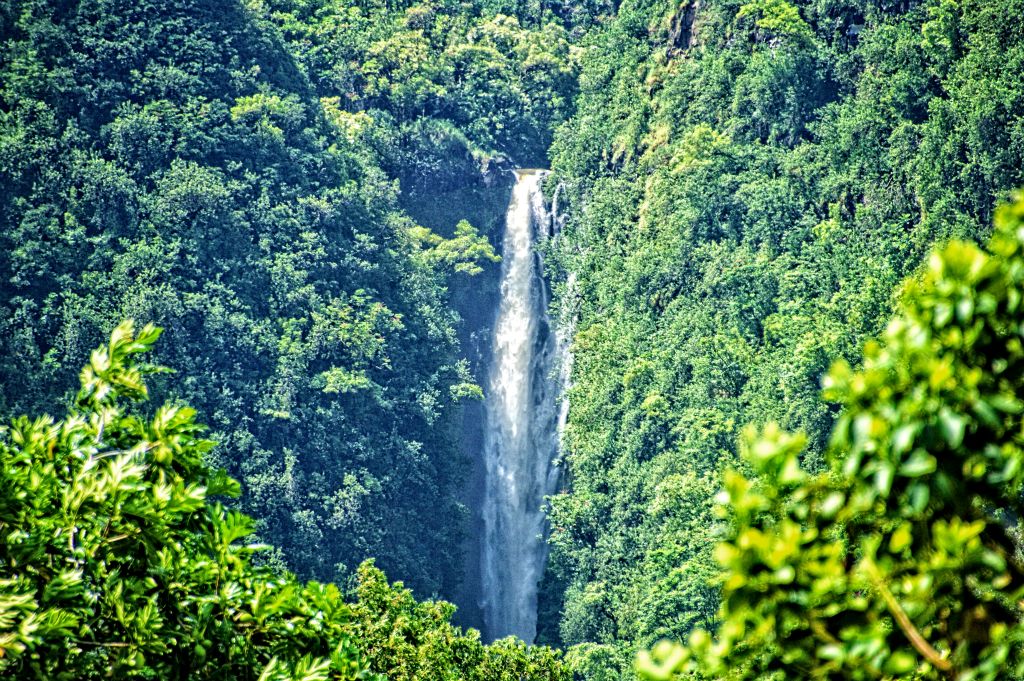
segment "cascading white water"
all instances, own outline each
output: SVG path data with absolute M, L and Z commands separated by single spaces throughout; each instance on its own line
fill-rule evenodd
M 516 172 L 517 179 L 507 213 L 499 309 L 494 331 L 493 355 L 486 396 L 487 432 L 485 442 L 486 483 L 483 507 L 484 535 L 482 555 L 483 614 L 488 637 L 494 640 L 511 634 L 532 643 L 537 630 L 537 594 L 547 555 L 544 497 L 555 492 L 560 474 L 555 463 L 559 441 L 561 379 L 553 375 L 563 345 L 554 333 L 547 316 L 548 298 L 538 257 L 534 249 L 535 235 L 547 229 L 548 220 L 540 187 L 544 171 L 524 170 Z

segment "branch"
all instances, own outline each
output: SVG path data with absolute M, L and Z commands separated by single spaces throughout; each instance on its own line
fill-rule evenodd
M 127 648 L 132 646 L 132 644 L 125 642 L 119 642 L 115 641 L 111 642 L 94 642 L 71 639 L 75 644 L 88 646 L 101 647 Z
M 949 660 L 943 657 L 923 636 L 914 625 L 895 597 L 888 589 L 881 574 L 872 559 L 865 559 L 861 564 L 867 572 L 873 584 L 878 590 L 886 604 L 888 609 L 914 648 L 934 667 L 952 676 L 952 665 Z

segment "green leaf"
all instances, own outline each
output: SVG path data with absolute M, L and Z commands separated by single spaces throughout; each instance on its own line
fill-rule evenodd
M 922 449 L 917 449 L 903 462 L 899 469 L 900 476 L 909 477 L 918 477 L 929 474 L 935 471 L 937 467 L 937 459 Z
M 950 447 L 954 449 L 960 447 L 963 441 L 966 424 L 966 419 L 962 416 L 954 412 L 950 409 L 944 407 L 939 413 L 939 423 L 943 436 Z

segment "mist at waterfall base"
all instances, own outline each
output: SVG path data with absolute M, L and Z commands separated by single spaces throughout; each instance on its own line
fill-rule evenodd
M 545 171 L 518 170 L 506 218 L 499 306 L 493 332 L 492 358 L 485 393 L 486 434 L 484 443 L 485 487 L 482 512 L 484 533 L 481 553 L 482 607 L 487 638 L 494 640 L 511 634 L 531 643 L 536 636 L 538 587 L 547 557 L 547 519 L 542 509 L 545 497 L 556 492 L 560 472 L 555 464 L 559 443 L 563 375 L 558 369 L 564 346 L 548 319 L 549 294 L 544 280 L 540 258 L 534 247 L 538 236 L 546 233 L 550 222 L 541 189 Z

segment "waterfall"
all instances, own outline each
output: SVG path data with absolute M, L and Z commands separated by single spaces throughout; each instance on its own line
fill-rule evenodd
M 547 315 L 549 295 L 544 282 L 540 260 L 533 247 L 539 234 L 545 236 L 550 226 L 540 187 L 545 171 L 523 170 L 516 172 L 516 182 L 507 213 L 501 281 L 500 302 L 494 330 L 493 355 L 487 386 L 485 407 L 487 427 L 484 449 L 486 479 L 483 506 L 484 534 L 482 552 L 483 613 L 487 636 L 494 640 L 511 634 L 532 643 L 537 630 L 537 594 L 547 555 L 544 497 L 555 492 L 560 474 L 555 463 L 559 442 L 561 378 L 555 375 L 563 345 L 552 328 Z

